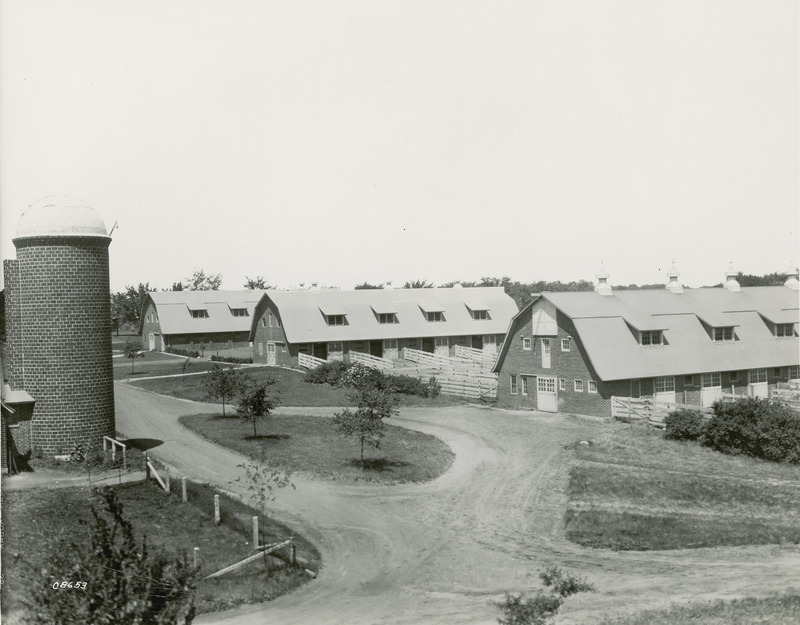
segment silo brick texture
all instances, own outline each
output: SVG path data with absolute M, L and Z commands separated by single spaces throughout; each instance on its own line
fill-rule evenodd
M 13 331 L 16 355 L 11 365 L 20 373 L 15 385 L 28 391 L 36 400 L 31 432 L 33 449 L 48 455 L 69 452 L 78 443 L 89 441 L 99 444 L 103 435 L 114 436 L 115 431 L 109 283 L 108 237 L 42 236 L 14 239 L 17 252 L 15 307 L 19 314 L 11 319 L 20 326 Z

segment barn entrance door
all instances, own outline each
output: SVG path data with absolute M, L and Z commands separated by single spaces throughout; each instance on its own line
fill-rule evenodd
M 156 349 L 155 334 L 153 333 L 149 333 L 149 350 L 153 351 L 154 350 Z
M 478 349 L 483 350 L 484 343 L 483 342 L 483 336 L 481 335 L 471 336 L 471 347 L 474 349 Z
M 434 342 L 433 338 L 422 338 L 422 351 L 430 353 L 434 353 Z
M 547 377 L 539 376 L 537 379 L 537 407 L 539 411 L 557 412 L 556 377 Z
M 276 365 L 276 344 L 273 342 L 267 342 L 266 346 L 267 354 L 266 352 L 267 359 L 266 364 L 271 365 Z
M 762 398 L 768 398 L 769 394 L 768 389 L 767 376 L 766 369 L 756 369 L 748 371 L 748 380 L 749 394 L 751 397 Z
M 369 351 L 370 355 L 377 357 L 382 357 L 383 353 L 382 342 L 379 340 L 375 341 L 370 341 L 369 346 Z
M 654 381 L 654 401 L 657 402 L 676 403 L 675 382 L 674 376 L 670 376 L 666 377 L 657 377 Z
M 702 407 L 709 407 L 716 401 L 722 399 L 721 374 L 719 373 L 702 373 L 701 404 Z

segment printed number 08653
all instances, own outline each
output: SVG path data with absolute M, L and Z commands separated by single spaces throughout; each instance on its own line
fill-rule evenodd
M 87 582 L 71 582 L 63 581 L 61 582 L 55 581 L 52 586 L 53 589 L 62 589 L 69 588 L 82 589 L 86 589 L 87 585 Z

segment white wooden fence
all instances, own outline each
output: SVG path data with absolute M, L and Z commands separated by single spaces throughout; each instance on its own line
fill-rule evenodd
M 612 418 L 628 421 L 645 420 L 651 425 L 661 428 L 665 428 L 665 418 L 669 413 L 679 409 L 686 409 L 696 411 L 710 418 L 712 413 L 710 408 L 703 408 L 698 406 L 664 402 L 656 402 L 649 398 L 634 398 L 611 396 L 611 403 Z
M 460 345 L 455 345 L 454 353 L 456 357 L 466 359 L 477 361 L 483 364 L 486 364 L 493 367 L 496 360 L 496 354 L 489 354 L 482 351 L 482 350 Z
M 390 373 L 396 369 L 395 361 L 378 357 L 365 353 L 353 351 L 349 351 L 350 362 L 359 363 L 366 366 L 379 369 L 382 371 Z
M 298 362 L 299 366 L 304 367 L 309 369 L 313 369 L 326 362 L 327 361 L 305 353 L 299 352 L 298 355 Z

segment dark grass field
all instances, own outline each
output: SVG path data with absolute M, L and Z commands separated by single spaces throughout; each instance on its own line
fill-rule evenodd
M 800 543 L 800 466 L 771 463 L 751 458 L 724 455 L 692 442 L 665 440 L 661 431 L 646 426 L 613 424 L 592 446 L 576 446 L 577 463 L 571 472 L 566 527 L 568 538 L 582 545 L 623 550 L 652 550 L 709 547 L 731 545 Z
M 365 448 L 365 467 L 360 466 L 360 448 L 356 439 L 346 439 L 338 434 L 329 418 L 309 416 L 273 416 L 261 420 L 257 425 L 258 437 L 253 439 L 252 424 L 243 423 L 236 417 L 223 418 L 219 415 L 193 415 L 180 418 L 183 425 L 210 440 L 254 459 L 268 461 L 287 470 L 300 472 L 319 478 L 335 480 L 361 480 L 394 483 L 427 481 L 436 478 L 449 468 L 454 457 L 449 447 L 434 436 L 389 425 L 379 450 Z
M 88 487 L 8 491 L 3 492 L 3 519 L 4 539 L 2 552 L 3 564 L 2 609 L 4 618 L 19 611 L 30 587 L 38 582 L 38 568 L 52 551 L 60 548 L 62 538 L 89 539 L 92 495 Z M 199 547 L 200 572 L 203 577 L 252 554 L 251 537 L 245 532 L 238 532 L 223 524 L 215 527 L 212 516 L 191 503 L 181 503 L 179 497 L 167 494 L 158 487 L 143 481 L 116 487 L 124 508 L 125 516 L 133 523 L 138 540 L 146 534 L 148 545 L 165 547 L 174 552 L 192 554 L 194 547 Z M 198 612 L 209 612 L 269 600 L 302 585 L 309 578 L 302 570 L 286 566 L 278 560 L 268 558 L 221 577 L 198 583 L 197 598 Z M 261 526 L 267 542 L 293 535 L 288 529 L 272 522 L 262 515 Z M 305 541 L 298 551 L 317 567 L 319 560 L 317 552 Z M 238 514 L 255 514 L 237 509 Z M 207 498 L 213 501 L 213 494 L 209 491 Z
M 795 590 L 767 598 L 748 598 L 729 601 L 721 601 L 694 603 L 687 605 L 678 605 L 662 610 L 650 610 L 623 617 L 607 618 L 597 621 L 597 625 L 796 625 L 800 620 L 800 595 Z
M 342 407 L 348 405 L 346 390 L 325 384 L 314 384 L 305 382 L 305 374 L 300 371 L 275 367 L 242 367 L 238 369 L 256 382 L 262 382 L 268 378 L 274 379 L 276 383 L 269 390 L 278 397 L 281 405 L 302 407 L 313 406 L 321 407 L 326 406 Z M 184 377 L 177 377 L 134 382 L 137 386 L 158 393 L 196 401 L 208 401 L 204 375 L 194 376 L 188 375 Z M 464 399 L 447 396 L 432 398 L 398 394 L 401 406 L 443 406 L 464 404 Z M 158 375 L 181 373 L 180 368 L 181 364 L 179 360 L 171 367 L 164 368 Z M 188 371 L 208 370 L 213 363 L 192 360 L 196 363 L 196 368 Z M 115 377 L 118 370 L 115 366 Z M 129 374 L 120 377 L 131 377 Z

